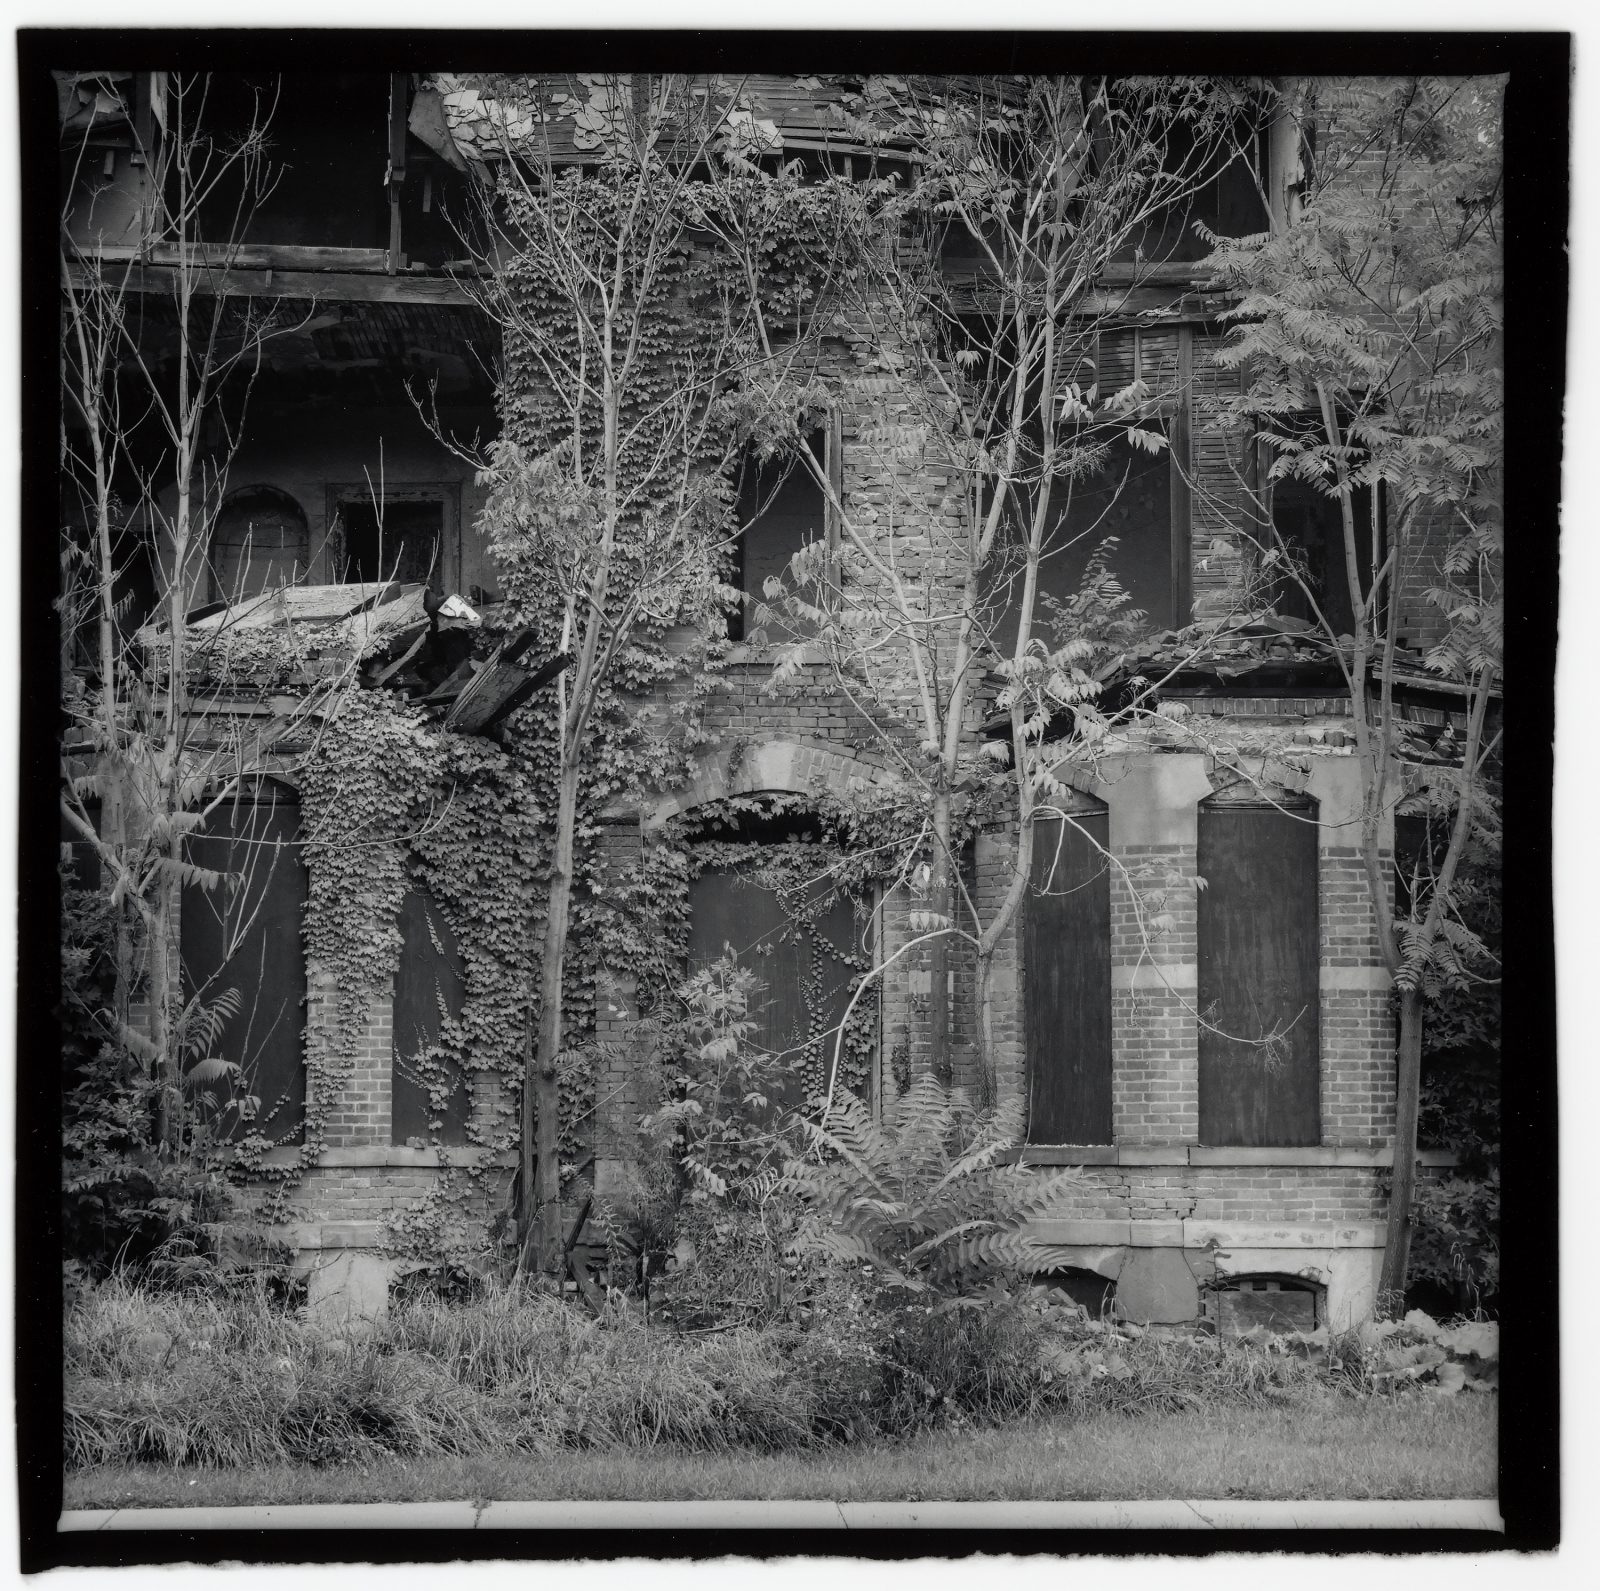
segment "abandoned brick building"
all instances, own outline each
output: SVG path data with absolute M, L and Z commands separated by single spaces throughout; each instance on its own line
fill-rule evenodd
M 1113 1296 L 1131 1318 L 1347 1322 L 1370 1311 L 1378 1271 L 1394 1092 L 1394 1020 L 1352 839 L 1361 793 L 1334 673 L 1269 625 L 1250 667 L 1187 670 L 1166 693 L 1228 732 L 1287 730 L 1298 756 L 1263 785 L 1237 782 L 1191 741 L 1143 727 L 1087 775 L 1063 767 L 1076 817 L 1041 844 L 1070 887 L 1031 895 L 1000 956 L 993 1061 L 999 1091 L 1029 1100 L 1026 1164 L 1085 1169 L 1080 1207 L 1038 1234 L 1069 1250 L 1078 1291 Z M 455 199 L 502 155 L 481 89 L 465 76 L 285 76 L 273 112 L 273 144 L 287 171 L 231 257 L 201 279 L 200 292 L 289 303 L 296 327 L 269 342 L 211 540 L 215 589 L 195 592 L 194 623 L 313 623 L 348 623 L 386 581 L 405 588 L 409 619 L 453 596 L 465 615 L 493 606 L 501 582 L 479 523 L 485 493 L 469 464 L 431 432 L 404 390 L 407 377 L 433 382 L 444 431 L 493 435 L 498 333 L 461 282 Z M 483 1081 L 439 1132 L 399 1052 L 460 1000 L 455 923 L 418 892 L 401 911 L 397 953 L 337 1101 L 325 1101 L 321 1152 L 300 1177 L 284 1232 L 311 1271 L 314 1291 L 376 1301 L 393 1269 L 391 1224 L 450 1170 L 486 1156 L 470 1130 L 497 1092 Z M 1204 427 L 1201 400 L 1237 376 L 1215 364 L 1222 299 L 1197 277 L 1202 245 L 1187 236 L 1155 262 L 1128 260 L 1102 280 L 1101 382 L 1140 378 L 1169 396 L 1171 449 L 1136 463 L 1119 503 L 1123 579 L 1159 633 L 1227 612 L 1241 564 L 1228 453 Z M 613 803 L 605 845 L 618 869 L 661 827 L 733 793 L 807 796 L 882 773 L 825 661 L 802 659 L 783 690 L 768 691 L 769 657 L 742 641 L 728 650 L 702 714 L 708 745 L 690 782 Z M 92 185 L 70 216 L 81 271 L 131 261 L 147 338 L 161 338 L 174 260 L 140 241 L 140 140 L 161 136 L 161 74 L 110 73 L 62 81 L 63 125 L 93 149 Z M 274 873 L 251 953 L 278 1000 L 256 1058 L 286 1158 L 305 1095 L 301 1056 L 323 1013 L 327 969 L 308 962 L 298 923 L 316 854 Z M 783 943 L 776 901 L 709 868 L 693 887 L 690 956 L 767 943 L 762 1039 L 782 1046 L 805 1016 L 803 943 Z M 826 447 L 841 499 L 892 538 L 960 510 L 944 476 L 905 467 L 888 482 L 845 397 L 831 410 Z M 830 533 L 823 495 L 796 475 L 745 535 L 735 578 L 755 597 L 804 542 Z M 913 956 L 884 977 L 870 1080 L 876 1102 L 893 1096 L 896 1051 L 917 1051 L 933 990 Z M 751 80 L 749 95 L 786 154 L 844 149 L 802 87 L 776 78 Z M 1263 1000 L 1298 1016 L 1273 1066 L 1238 1064 L 1229 1021 L 1260 1022 Z M 1207 224 L 1237 234 L 1264 227 L 1257 190 L 1222 171 L 1207 194 Z M 976 836 L 969 873 L 980 901 L 1004 893 L 1010 849 L 1000 832 Z M 1283 493 L 1308 557 L 1342 557 L 1316 496 Z M 884 959 L 909 935 L 907 902 L 890 891 L 875 902 L 870 930 Z M 295 840 L 295 790 L 282 783 L 252 820 L 284 842 Z M 623 1045 L 595 1090 L 614 1114 L 631 1103 Z M 626 1025 L 629 968 L 614 967 L 616 994 L 597 1019 L 602 1037 Z M 1281 143 L 1266 139 L 1268 202 L 1281 203 L 1291 177 Z M 1168 877 L 1158 930 L 1132 897 L 1138 877 Z M 841 370 L 875 352 L 847 328 L 836 348 Z M 1430 633 L 1419 587 L 1405 633 L 1414 647 Z M 970 1018 L 955 1021 L 958 1078 L 975 1042 Z M 846 988 L 824 989 L 823 1026 L 838 1024 Z M 242 92 L 217 90 L 215 115 L 244 115 Z M 1419 718 L 1447 708 L 1412 676 Z M 186 954 L 207 955 L 204 926 L 185 921 Z M 608 1176 L 602 1133 L 594 1179 Z

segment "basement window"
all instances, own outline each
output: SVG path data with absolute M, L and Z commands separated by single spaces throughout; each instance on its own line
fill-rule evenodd
M 1205 1317 L 1219 1336 L 1236 1337 L 1258 1327 L 1272 1332 L 1311 1331 L 1323 1322 L 1325 1311 L 1321 1301 L 1322 1288 L 1298 1278 L 1269 1275 L 1233 1277 L 1208 1290 L 1204 1303 Z

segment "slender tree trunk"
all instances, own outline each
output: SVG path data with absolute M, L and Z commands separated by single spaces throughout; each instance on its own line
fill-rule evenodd
M 1411 987 L 1401 992 L 1392 1184 L 1378 1297 L 1379 1314 L 1402 1314 L 1413 1222 L 1423 1023 L 1423 998 L 1420 991 Z
M 934 939 L 930 947 L 930 1035 L 932 1072 L 941 1085 L 949 1086 L 953 1076 L 949 1011 L 950 937 L 946 934 Z M 935 795 L 932 817 L 934 855 L 929 908 L 948 922 L 953 918 L 953 894 L 950 865 L 951 801 L 949 792 L 941 773 L 941 786 Z
M 986 1108 L 998 1102 L 998 1086 L 993 1039 L 994 1000 L 993 985 L 995 947 L 979 950 L 976 970 L 977 990 L 979 1105 Z
M 181 1083 L 171 1018 L 171 988 L 175 970 L 172 957 L 173 887 L 170 877 L 164 875 L 157 884 L 149 921 L 148 988 L 149 1012 L 148 1035 L 156 1053 L 155 1071 L 158 1088 L 155 1134 L 158 1145 L 172 1152 L 177 1150 L 181 1114 L 173 1109 Z
M 536 1042 L 530 1020 L 522 1104 L 519 1227 L 525 1254 L 539 1270 L 552 1274 L 562 1267 L 559 1159 L 560 1107 L 557 1063 L 562 1043 L 562 985 L 571 896 L 579 774 L 577 759 L 564 745 L 547 901 Z

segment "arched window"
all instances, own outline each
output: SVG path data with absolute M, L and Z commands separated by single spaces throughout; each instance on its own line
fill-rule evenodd
M 223 502 L 212 531 L 210 557 L 214 594 L 218 601 L 233 602 L 257 596 L 304 577 L 309 563 L 309 536 L 306 516 L 293 497 L 275 487 L 260 485 L 236 490 Z
M 233 1063 L 240 1069 L 234 1088 L 208 1088 L 219 1132 L 232 1138 L 258 1131 L 275 1142 L 297 1141 L 303 1130 L 305 1080 L 302 1042 L 306 977 L 300 927 L 306 898 L 306 875 L 298 836 L 300 809 L 294 791 L 264 779 L 233 794 L 217 807 L 186 843 L 188 862 L 223 875 L 212 889 L 191 881 L 182 890 L 180 936 L 183 996 L 215 1008 L 220 997 L 231 1010 L 215 1029 L 207 1053 L 190 1055 L 190 1063 L 211 1057 Z
M 1198 890 L 1199 1137 L 1208 1146 L 1305 1146 L 1320 1143 L 1319 1082 L 1319 926 L 1316 803 L 1308 797 L 1284 792 L 1266 794 L 1239 784 L 1200 803 L 1197 870 L 1205 885 Z
M 1074 794 L 1063 803 L 1067 815 L 1034 819 L 1032 878 L 1022 928 L 1024 979 L 1024 1034 L 1029 1080 L 1029 1141 L 1036 1144 L 1111 1144 L 1113 1128 L 1109 820 L 1105 804 Z

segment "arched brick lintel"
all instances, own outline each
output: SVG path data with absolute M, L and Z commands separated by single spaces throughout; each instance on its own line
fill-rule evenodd
M 645 829 L 657 829 L 678 815 L 715 799 L 764 791 L 810 793 L 819 789 L 844 790 L 854 781 L 872 785 L 882 777 L 882 770 L 873 764 L 823 744 L 801 740 L 776 738 L 745 746 L 731 774 L 725 756 L 703 770 L 690 785 L 664 795 L 643 809 Z

